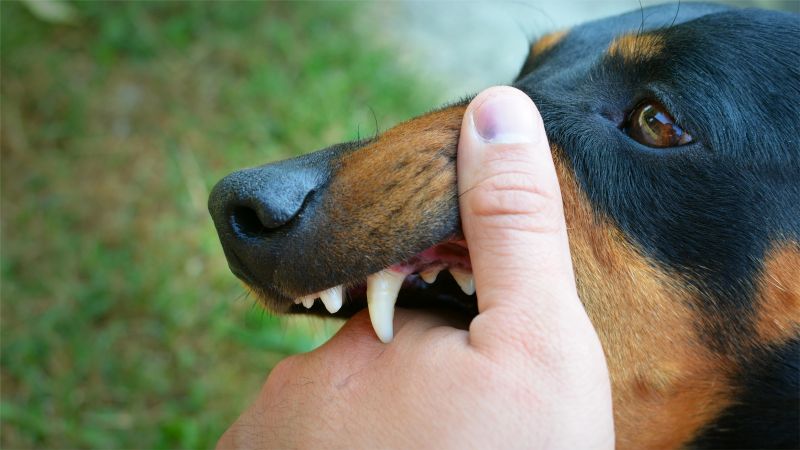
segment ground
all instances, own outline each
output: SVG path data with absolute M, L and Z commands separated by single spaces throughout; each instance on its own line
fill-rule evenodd
M 50 23 L 34 17 L 21 3 L 0 2 L 2 22 L 2 215 L 2 355 L 1 448 L 209 448 L 258 390 L 270 367 L 284 355 L 313 348 L 336 327 L 306 320 L 286 322 L 264 312 L 229 273 L 204 203 L 213 183 L 232 170 L 291 156 L 364 135 L 431 108 L 439 102 L 430 83 L 423 83 L 395 63 L 391 50 L 368 38 L 376 32 L 365 20 L 356 20 L 354 4 L 240 2 L 232 6 L 202 2 L 75 3 L 79 19 L 73 23 Z

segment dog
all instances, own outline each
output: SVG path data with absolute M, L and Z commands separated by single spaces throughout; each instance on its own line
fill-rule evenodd
M 533 43 L 514 85 L 531 97 L 541 112 L 559 177 L 579 294 L 604 346 L 611 377 L 618 448 L 800 448 L 800 136 L 800 19 L 794 14 L 702 4 L 673 4 L 648 8 L 545 35 Z M 456 184 L 456 146 L 467 99 L 400 124 L 375 138 L 340 144 L 290 160 L 238 171 L 221 180 L 212 191 L 208 205 L 231 270 L 275 313 L 350 316 L 367 305 L 378 336 L 389 341 L 394 301 L 406 308 L 450 308 L 454 314 L 477 315 L 468 249 L 460 230 Z

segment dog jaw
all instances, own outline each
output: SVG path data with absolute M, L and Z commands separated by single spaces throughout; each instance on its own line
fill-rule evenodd
M 326 310 L 332 314 L 337 313 L 342 306 L 345 292 L 352 302 L 358 298 L 357 292 L 365 291 L 368 310 L 376 334 L 384 343 L 392 341 L 394 308 L 398 296 L 404 285 L 408 288 L 414 285 L 415 280 L 410 278 L 421 279 L 428 285 L 435 283 L 439 273 L 443 271 L 448 271 L 465 296 L 475 295 L 475 284 L 465 240 L 455 240 L 436 245 L 400 263 L 391 266 L 367 277 L 366 282 L 347 290 L 340 285 L 294 299 L 294 304 L 303 306 L 307 311 L 314 307 L 316 299 L 320 299 Z

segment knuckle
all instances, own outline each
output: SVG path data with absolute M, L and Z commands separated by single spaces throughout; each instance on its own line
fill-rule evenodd
M 471 213 L 478 218 L 492 220 L 505 227 L 539 231 L 554 231 L 563 227 L 563 206 L 558 186 L 554 183 L 538 181 L 533 174 L 527 171 L 516 169 L 517 170 L 494 173 L 482 179 L 471 189 L 466 199 Z
M 275 372 L 282 373 L 287 372 L 291 372 L 300 362 L 302 356 L 298 354 L 299 355 L 291 355 L 281 360 L 276 364 L 272 370 L 273 374 Z
M 498 329 L 492 322 L 493 318 L 485 317 L 484 322 L 480 321 L 481 314 L 473 320 L 474 331 L 482 336 L 484 342 L 491 342 L 492 344 L 483 348 L 483 353 L 491 359 L 500 355 L 503 360 L 516 359 L 526 366 L 535 367 L 537 372 L 544 374 L 558 374 L 567 361 L 565 349 L 565 337 L 560 327 L 532 312 L 522 312 L 514 310 L 512 315 L 504 313 L 504 323 L 502 329 Z M 498 352 L 499 347 L 503 352 Z

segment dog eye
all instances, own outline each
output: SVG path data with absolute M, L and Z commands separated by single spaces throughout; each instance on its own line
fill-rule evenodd
M 692 141 L 692 137 L 676 124 L 674 119 L 663 105 L 654 101 L 646 101 L 639 104 L 628 117 L 624 125 L 623 131 L 636 141 L 646 146 L 659 148 L 674 147 L 686 144 Z

